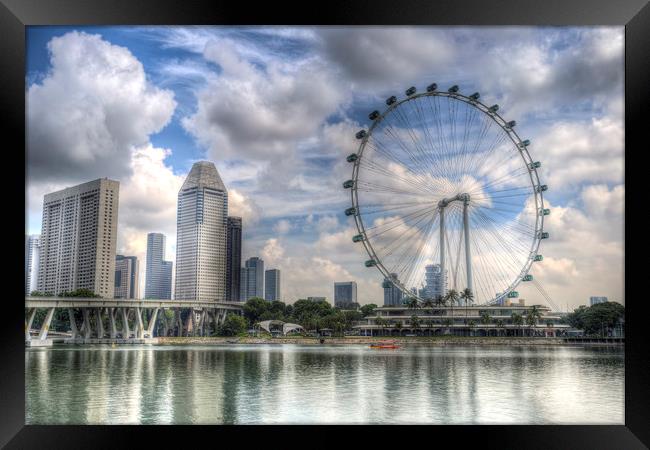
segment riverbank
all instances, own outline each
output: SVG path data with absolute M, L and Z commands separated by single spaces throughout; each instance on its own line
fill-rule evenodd
M 565 342 L 563 338 L 555 338 L 499 337 L 471 337 L 449 336 L 421 337 L 394 337 L 388 338 L 376 337 L 351 336 L 347 337 L 325 337 L 322 344 L 320 338 L 300 337 L 247 337 L 243 338 L 223 337 L 158 337 L 157 345 L 229 345 L 252 344 L 287 344 L 310 345 L 367 345 L 384 340 L 393 340 L 400 344 L 409 345 L 444 346 L 451 345 L 469 345 L 488 346 L 492 345 L 505 346 L 540 345 L 583 345 L 588 343 Z M 593 345 L 623 345 L 621 344 L 590 343 Z

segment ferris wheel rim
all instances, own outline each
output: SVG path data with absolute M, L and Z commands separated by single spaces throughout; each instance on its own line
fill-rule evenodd
M 357 210 L 353 216 L 358 233 L 363 237 L 361 241 L 366 251 L 377 269 L 409 298 L 414 298 L 420 303 L 426 301 L 419 294 L 411 292 L 399 279 L 392 277 L 390 271 L 386 268 L 374 249 L 367 235 L 364 223 L 359 212 L 359 205 L 357 184 L 360 166 L 366 145 L 376 127 L 394 110 L 403 104 L 424 97 L 445 97 L 460 101 L 476 109 L 494 121 L 506 134 L 510 140 L 518 149 L 525 166 L 529 167 L 528 173 L 533 191 L 536 212 L 535 229 L 528 256 L 520 272 L 500 296 L 496 296 L 478 305 L 487 305 L 492 304 L 514 290 L 528 273 L 538 253 L 544 228 L 544 214 L 539 213 L 544 210 L 544 201 L 543 192 L 535 188 L 541 185 L 537 168 L 532 165 L 533 161 L 527 146 L 517 133 L 501 115 L 477 99 L 473 99 L 458 92 L 448 92 L 433 90 L 409 95 L 392 103 L 373 120 L 366 133 L 362 138 L 356 153 L 357 157 L 353 165 L 351 196 L 352 207 Z

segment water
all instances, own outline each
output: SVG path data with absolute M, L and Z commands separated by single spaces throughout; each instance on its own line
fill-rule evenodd
M 243 345 L 193 346 L 87 346 L 26 349 L 26 424 L 285 424 L 336 423 L 522 424 L 624 424 L 624 354 L 621 348 L 555 347 L 434 347 L 411 345 L 399 350 L 375 350 L 362 346 Z

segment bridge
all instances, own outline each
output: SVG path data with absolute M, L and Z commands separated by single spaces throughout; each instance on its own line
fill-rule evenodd
M 222 324 L 228 313 L 243 314 L 243 303 L 208 301 L 147 299 L 143 300 L 123 299 L 64 297 L 34 297 L 26 296 L 25 301 L 26 314 L 25 323 L 25 340 L 27 346 L 51 346 L 54 339 L 48 339 L 48 333 L 56 310 L 67 310 L 69 319 L 68 338 L 60 338 L 67 343 L 143 343 L 150 342 L 162 324 L 162 336 L 205 336 Z M 38 330 L 32 335 L 32 326 L 38 310 L 45 310 L 45 316 Z M 172 312 L 172 318 L 168 318 L 167 310 Z

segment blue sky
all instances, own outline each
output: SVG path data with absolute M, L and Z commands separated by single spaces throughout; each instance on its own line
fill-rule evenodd
M 27 27 L 28 220 L 26 233 L 40 233 L 42 196 L 48 192 L 104 175 L 121 181 L 118 251 L 143 257 L 147 231 L 162 231 L 168 235 L 168 257 L 173 259 L 175 236 L 175 204 L 178 187 L 194 161 L 205 159 L 215 162 L 228 188 L 232 213 L 244 217 L 244 257 L 262 255 L 268 266 L 282 269 L 286 301 L 315 294 L 332 298 L 333 282 L 357 279 L 361 303 L 381 303 L 380 273 L 363 268 L 364 253 L 351 245 L 352 223 L 342 213 L 350 200 L 339 184 L 350 176 L 344 156 L 357 150 L 353 132 L 368 125 L 367 112 L 382 108 L 384 99 L 414 85 L 421 90 L 433 80 L 444 88 L 458 83 L 464 93 L 479 91 L 486 103 L 499 103 L 501 114 L 517 120 L 519 133 L 533 142 L 531 150 L 544 164 L 540 175 L 551 188 L 545 198 L 556 211 L 547 225 L 557 240 L 544 244 L 545 261 L 532 271 L 558 304 L 584 304 L 590 295 L 606 295 L 623 302 L 622 274 L 607 273 L 607 267 L 622 265 L 623 173 L 623 28 L 435 27 Z M 533 290 L 526 298 L 540 298 Z

